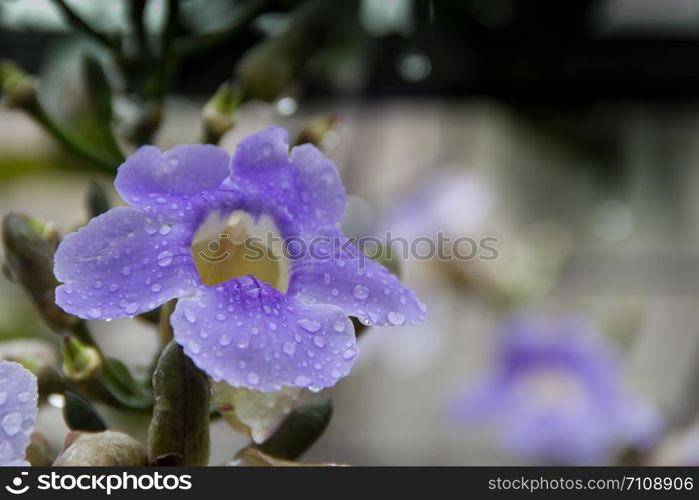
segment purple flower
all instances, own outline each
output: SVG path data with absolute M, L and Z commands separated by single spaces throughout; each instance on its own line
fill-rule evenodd
M 486 421 L 495 425 L 502 439 L 503 446 L 519 458 L 545 463 L 566 464 L 596 464 L 605 461 L 621 446 L 648 447 L 658 436 L 662 423 L 655 411 L 628 392 L 622 384 L 613 350 L 590 330 L 584 323 L 574 318 L 554 319 L 530 316 L 518 316 L 506 325 L 494 369 L 472 389 L 458 400 L 456 414 L 460 420 L 469 424 Z
M 138 150 L 120 167 L 114 187 L 132 207 L 116 207 L 64 239 L 55 256 L 55 275 L 63 284 L 56 289 L 56 303 L 68 312 L 87 319 L 109 319 L 134 316 L 155 308 L 174 297 L 180 299 L 171 318 L 175 339 L 197 365 L 216 380 L 261 391 L 277 390 L 283 385 L 316 388 L 331 386 L 349 373 L 357 353 L 353 327 L 347 316 L 357 316 L 364 324 L 389 325 L 411 324 L 424 320 L 425 306 L 384 267 L 365 258 L 354 246 L 348 245 L 339 228 L 346 206 L 346 195 L 334 164 L 310 144 L 288 149 L 288 135 L 283 129 L 271 128 L 244 138 L 232 159 L 224 150 L 208 145 L 180 145 L 164 153 L 149 145 Z M 282 245 L 263 237 L 248 245 L 258 233 L 278 235 L 286 243 Z
M 37 384 L 35 376 L 16 362 L 0 361 L 0 466 L 15 466 L 28 465 L 24 458 L 26 450 L 30 443 L 30 436 L 33 431 L 37 415 Z

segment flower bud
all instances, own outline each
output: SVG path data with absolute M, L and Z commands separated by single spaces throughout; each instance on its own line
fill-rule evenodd
M 244 99 L 243 93 L 241 88 L 228 82 L 224 82 L 218 89 L 205 106 L 203 112 L 204 142 L 213 144 L 217 144 L 223 135 L 235 125 L 235 113 Z
M 8 108 L 28 108 L 36 105 L 37 98 L 34 79 L 23 71 L 19 66 L 9 61 L 2 61 L 0 64 L 0 90 L 5 98 L 5 102 Z
M 56 331 L 62 331 L 71 327 L 78 319 L 66 313 L 54 303 L 55 289 L 58 283 L 53 273 L 53 250 L 49 243 L 44 239 L 43 234 L 49 235 L 51 231 L 49 227 L 24 215 L 11 213 L 4 217 L 2 225 L 2 236 L 6 257 L 6 262 L 16 282 L 22 286 L 47 324 Z
M 62 338 L 61 350 L 63 357 L 63 363 L 62 367 L 65 378 L 71 382 L 78 384 L 87 382 L 92 380 L 96 380 L 101 371 L 102 364 L 100 356 L 96 349 L 84 344 L 76 338 L 67 335 Z
M 181 347 L 173 341 L 164 348 L 153 374 L 154 405 L 152 418 L 148 432 L 148 463 L 153 464 L 158 462 L 161 457 L 176 455 L 181 456 L 183 465 L 190 466 L 207 465 L 209 455 L 209 383 L 207 378 L 184 353 Z
M 117 467 L 134 466 L 142 466 L 146 465 L 144 452 L 139 442 L 127 435 L 119 432 L 107 431 L 96 433 L 90 433 L 74 431 L 68 434 L 63 450 L 53 464 L 55 466 L 113 466 Z
M 264 101 L 271 102 L 293 82 L 299 70 L 300 62 L 296 53 L 301 50 L 300 38 L 296 36 L 287 36 L 282 38 L 273 38 L 264 41 L 247 52 L 239 62 L 235 70 L 235 76 L 243 85 L 246 91 L 253 97 Z
M 26 451 L 26 459 L 33 467 L 43 467 L 50 466 L 52 462 L 49 443 L 45 436 L 38 431 L 34 431 L 30 438 L 30 443 Z
M 266 39 L 246 53 L 239 61 L 234 72 L 237 80 L 241 82 L 245 91 L 255 98 L 270 102 L 290 86 L 299 75 L 309 57 L 317 46 L 322 45 L 322 38 L 327 25 L 326 17 L 327 11 L 323 2 L 309 2 L 300 7 L 294 14 L 294 20 L 288 31 L 277 37 Z

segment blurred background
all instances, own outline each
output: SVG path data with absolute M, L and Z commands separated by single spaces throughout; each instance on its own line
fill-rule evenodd
M 162 148 L 201 140 L 208 124 L 201 110 L 224 81 L 243 85 L 246 93 L 234 110 L 235 124 L 219 141 L 230 152 L 245 134 L 276 124 L 315 142 L 335 161 L 351 198 L 345 233 L 361 237 L 390 230 L 411 238 L 443 232 L 456 236 L 497 238 L 498 259 L 402 261 L 403 280 L 429 305 L 429 320 L 423 325 L 399 329 L 372 328 L 362 337 L 356 369 L 330 392 L 336 410 L 328 431 L 307 456 L 308 460 L 370 465 L 517 464 L 499 448 L 493 430 L 463 428 L 449 420 L 448 409 L 455 393 L 489 368 L 503 319 L 519 309 L 583 315 L 622 352 L 619 369 L 629 387 L 658 409 L 668 423 L 667 437 L 653 452 L 653 463 L 678 463 L 678 448 L 689 444 L 699 411 L 699 128 L 699 3 L 692 0 L 346 0 L 337 2 L 228 0 L 182 0 L 171 34 L 175 54 L 162 79 L 148 80 L 167 39 L 161 31 L 169 11 L 167 1 L 87 0 L 0 0 L 0 55 L 36 77 L 40 103 L 50 118 L 80 139 L 77 155 L 17 105 L 0 110 L 0 216 L 14 210 L 52 222 L 61 234 L 87 221 L 85 195 L 89 181 L 98 181 L 119 205 L 108 166 L 91 164 L 91 154 L 115 149 L 100 127 L 83 69 L 86 58 L 100 62 L 112 87 L 110 118 L 120 149 L 129 154 L 139 143 L 152 142 Z M 147 368 L 159 344 L 152 326 L 135 319 L 93 324 L 101 345 L 137 371 Z M 18 286 L 0 281 L 0 337 L 10 340 L 25 334 L 53 347 L 56 337 L 43 326 Z M 246 441 L 218 421 L 214 426 L 212 464 L 226 463 Z M 148 421 L 100 407 L 112 427 L 141 434 Z M 39 424 L 57 449 L 62 439 L 57 407 L 45 406 Z M 121 48 L 126 64 L 109 57 L 109 40 L 122 32 L 135 35 Z M 68 5 L 107 39 L 100 41 L 69 17 L 60 5 Z M 140 32 L 131 13 L 144 9 Z

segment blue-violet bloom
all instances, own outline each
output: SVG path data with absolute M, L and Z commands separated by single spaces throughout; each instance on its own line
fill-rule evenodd
M 131 155 L 119 169 L 114 186 L 130 207 L 115 207 L 64 239 L 55 254 L 55 275 L 63 284 L 56 289 L 56 302 L 63 309 L 82 318 L 104 320 L 134 316 L 153 309 L 174 298 L 179 299 L 170 320 L 176 340 L 196 365 L 217 381 L 261 391 L 274 391 L 285 385 L 318 389 L 331 386 L 348 374 L 358 352 L 350 315 L 369 325 L 409 325 L 424 320 L 426 307 L 385 268 L 363 256 L 341 233 L 340 226 L 348 200 L 335 165 L 312 145 L 301 145 L 289 150 L 286 130 L 270 128 L 242 139 L 232 159 L 223 149 L 210 145 L 179 145 L 164 153 L 152 146 L 144 146 Z
M 3 360 L 0 364 L 0 466 L 20 466 L 29 465 L 25 460 L 25 452 L 30 443 L 30 438 L 34 428 L 38 410 L 38 398 L 36 377 L 30 372 L 17 363 Z
M 456 414 L 459 421 L 471 424 L 478 422 L 494 424 L 502 440 L 503 447 L 518 458 L 541 463 L 578 465 L 602 463 L 623 445 L 645 449 L 658 438 L 662 426 L 660 417 L 653 409 L 628 391 L 622 382 L 614 350 L 598 336 L 579 317 L 548 318 L 522 314 L 510 320 L 505 327 L 495 366 L 476 386 L 457 399 Z

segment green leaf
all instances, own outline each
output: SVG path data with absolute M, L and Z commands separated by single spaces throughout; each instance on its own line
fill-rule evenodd
M 295 460 L 311 447 L 324 432 L 332 416 L 332 403 L 330 399 L 326 399 L 300 406 L 292 411 L 272 436 L 260 445 L 251 444 L 251 447 L 257 449 L 270 456 L 285 460 Z
M 113 358 L 105 358 L 103 364 L 103 372 L 102 379 L 104 386 L 107 391 L 120 405 L 133 409 L 149 409 L 152 405 L 152 397 L 145 389 L 131 374 L 126 366 L 120 361 Z
M 64 420 L 69 429 L 74 430 L 93 432 L 99 432 L 107 430 L 107 426 L 101 417 L 94 408 L 87 400 L 76 394 L 70 391 L 64 391 L 65 404 L 63 411 Z

